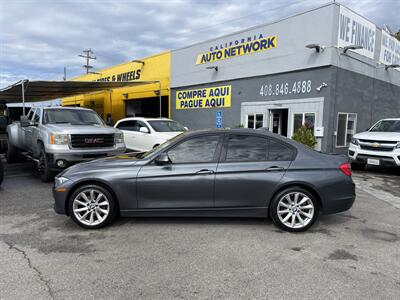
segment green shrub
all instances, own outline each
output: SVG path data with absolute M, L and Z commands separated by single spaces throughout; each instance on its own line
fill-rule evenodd
M 317 142 L 312 129 L 308 128 L 304 125 L 297 130 L 296 131 L 292 137 L 292 139 L 305 145 L 313 149 Z

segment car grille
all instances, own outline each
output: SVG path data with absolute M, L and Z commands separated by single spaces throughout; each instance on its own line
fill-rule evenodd
M 71 135 L 71 147 L 74 148 L 98 148 L 113 147 L 114 145 L 114 135 L 112 134 L 95 134 L 97 135 L 89 134 L 75 134 Z
M 397 142 L 395 141 L 385 141 L 373 140 L 369 140 L 359 139 L 359 142 L 361 149 L 373 151 L 378 151 L 389 152 L 393 151 L 397 144 Z

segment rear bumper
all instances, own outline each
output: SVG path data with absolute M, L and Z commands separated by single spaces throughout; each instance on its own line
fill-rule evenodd
M 388 167 L 400 167 L 400 149 L 396 149 L 392 151 L 388 152 L 384 151 L 377 151 L 361 149 L 361 148 L 351 143 L 348 150 L 348 156 L 351 162 L 362 164 L 368 164 L 368 159 L 379 159 L 379 166 Z
M 347 196 L 335 197 L 336 193 L 332 193 L 332 196 L 321 204 L 324 206 L 322 208 L 322 213 L 325 214 L 331 214 L 338 213 L 349 210 L 353 205 L 356 197 L 356 192 L 355 185 L 352 181 L 351 194 L 349 191 Z

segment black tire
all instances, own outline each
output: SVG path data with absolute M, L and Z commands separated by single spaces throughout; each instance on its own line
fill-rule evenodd
M 20 159 L 20 151 L 17 147 L 13 146 L 9 141 L 8 143 L 6 155 L 7 162 L 8 164 L 17 163 Z
M 293 232 L 300 232 L 305 231 L 311 227 L 318 218 L 319 214 L 319 204 L 316 198 L 313 194 L 306 190 L 301 187 L 294 186 L 285 189 L 275 195 L 271 202 L 270 207 L 270 216 L 275 225 L 282 229 L 286 231 Z M 278 205 L 285 197 L 289 195 L 289 198 L 294 199 L 296 193 L 299 193 L 302 197 L 298 202 L 299 204 L 303 198 L 302 194 L 307 197 L 310 201 L 306 200 L 303 207 L 311 205 L 313 206 L 311 218 L 305 217 L 305 214 L 310 215 L 311 209 L 304 209 L 304 211 L 300 209 L 292 207 L 287 209 L 291 212 L 286 214 L 284 213 L 278 214 Z M 292 221 L 294 217 L 295 222 L 299 221 L 301 217 L 306 224 L 304 225 L 300 224 L 299 227 L 292 227 L 288 225 L 285 225 L 284 221 L 287 216 Z M 285 208 L 280 203 L 279 207 L 283 207 L 283 211 Z M 279 215 L 282 217 L 280 219 Z
M 53 180 L 54 180 L 55 174 L 55 172 L 50 169 L 50 167 L 48 157 L 43 146 L 41 146 L 40 151 L 39 157 L 39 161 L 38 168 L 40 173 L 41 179 L 44 182 L 49 182 Z
M 0 185 L 2 184 L 4 176 L 4 171 L 3 164 L 1 160 L 1 157 L 0 159 Z
M 114 220 L 117 214 L 117 208 L 116 201 L 110 192 L 105 188 L 99 185 L 95 184 L 88 184 L 90 185 L 85 185 L 77 188 L 71 195 L 68 200 L 68 208 L 69 214 L 74 222 L 83 228 L 88 229 L 96 229 L 104 227 L 110 223 Z M 91 190 L 96 190 L 95 196 L 97 192 L 101 192 L 109 203 L 109 211 L 107 216 L 100 223 L 92 225 L 86 223 L 82 221 L 78 217 L 83 215 L 77 215 L 74 211 L 74 204 L 76 197 L 78 201 L 81 201 L 82 197 L 78 197 L 81 193 L 87 191 Z M 94 219 L 99 220 L 96 215 L 95 218 L 96 211 L 94 211 Z M 88 211 L 87 210 L 81 213 L 84 214 Z M 98 208 L 96 207 L 93 209 L 95 210 Z M 90 220 L 90 215 L 88 215 L 88 216 Z M 104 199 L 103 197 L 99 200 Z M 98 203 L 103 203 L 99 201 Z M 75 205 L 80 205 L 79 203 Z M 105 208 L 103 205 L 103 209 Z M 91 212 L 88 213 L 91 214 Z
M 365 169 L 365 164 L 359 163 L 353 163 L 355 162 L 351 163 L 351 169 L 354 170 L 359 170 L 361 171 Z

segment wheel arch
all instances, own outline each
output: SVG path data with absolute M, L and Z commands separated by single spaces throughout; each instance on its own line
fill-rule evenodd
M 288 182 L 278 187 L 278 189 L 274 191 L 274 192 L 268 205 L 269 210 L 272 203 L 272 199 L 278 194 L 287 188 L 298 187 L 302 188 L 311 193 L 316 199 L 318 203 L 320 213 L 321 212 L 322 212 L 324 207 L 322 201 L 321 195 L 317 191 L 317 189 L 313 186 L 307 183 L 303 182 Z
M 100 180 L 92 179 L 88 179 L 86 180 L 80 181 L 75 184 L 68 192 L 66 197 L 65 206 L 65 211 L 66 215 L 70 216 L 69 207 L 69 203 L 71 195 L 79 188 L 85 185 L 96 185 L 100 186 L 108 191 L 112 196 L 116 206 L 116 212 L 118 216 L 120 212 L 120 208 L 119 201 L 115 193 L 111 187 L 106 183 Z

